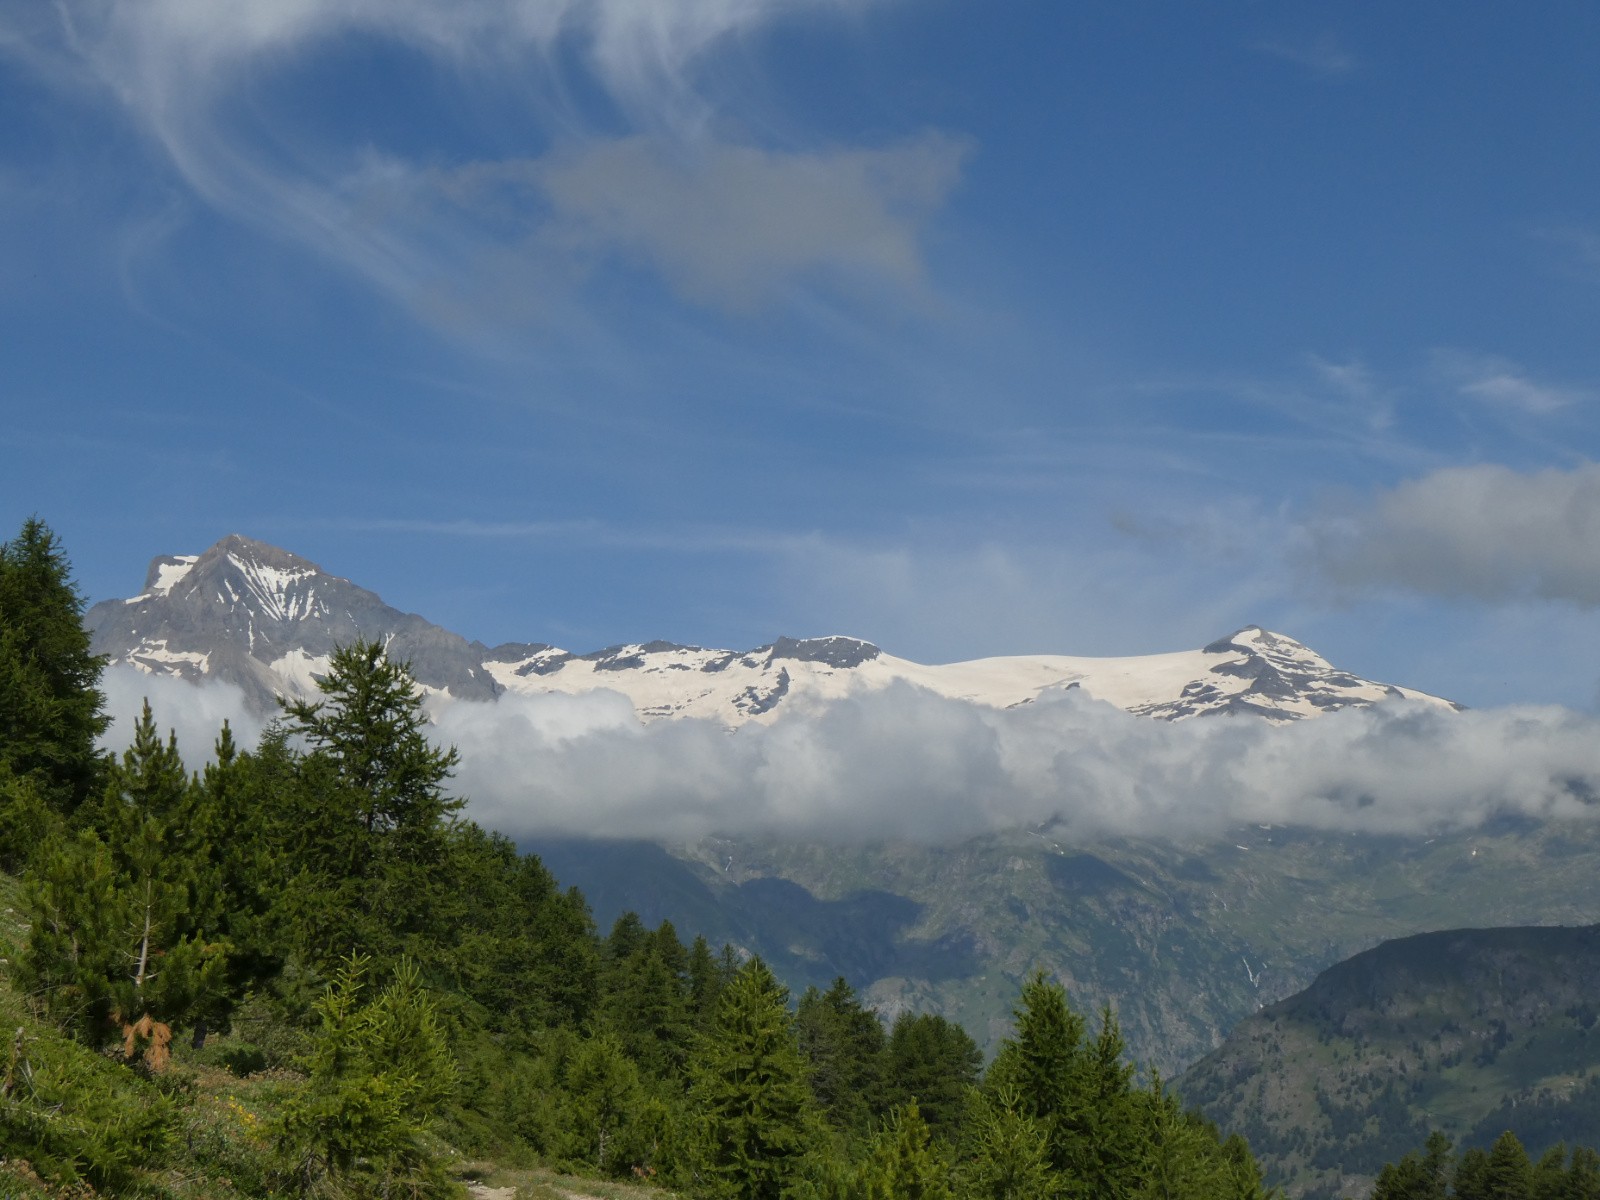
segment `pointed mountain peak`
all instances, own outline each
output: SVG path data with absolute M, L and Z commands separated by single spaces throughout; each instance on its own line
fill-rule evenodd
M 268 543 L 234 533 L 222 538 L 198 557 L 198 561 L 206 563 L 220 559 L 231 559 L 242 566 L 272 567 L 278 570 L 322 574 L 322 569 L 316 563 Z
M 1270 631 L 1259 625 L 1252 624 L 1245 626 L 1233 633 L 1204 646 L 1203 652 L 1209 654 L 1245 652 L 1250 653 L 1270 652 L 1315 655 L 1307 646 L 1293 638 Z

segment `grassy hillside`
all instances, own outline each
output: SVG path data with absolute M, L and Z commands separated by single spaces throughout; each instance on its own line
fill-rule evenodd
M 883 1010 L 933 1009 L 958 1021 L 991 1048 L 1006 1031 L 1019 984 L 1035 966 L 1061 974 L 1081 1007 L 1116 1006 L 1134 1056 L 1172 1074 L 1214 1048 L 1228 1030 L 1263 1006 L 1301 990 L 1324 968 L 1389 938 L 1459 926 L 1600 922 L 1600 877 L 1592 869 L 1600 825 L 1508 823 L 1475 833 L 1431 838 L 1385 838 L 1254 827 L 1189 842 L 1122 839 L 1087 842 L 1044 831 L 978 840 L 952 849 L 887 844 L 867 847 L 716 841 L 667 849 L 640 843 L 543 842 L 534 847 L 561 879 L 581 886 L 603 926 L 625 909 L 761 953 L 796 988 L 842 976 Z
M 1309 988 L 1243 1022 L 1221 1047 L 1175 1081 L 1177 1090 L 1224 1128 L 1244 1134 L 1273 1179 L 1298 1196 L 1331 1197 L 1367 1187 L 1382 1165 L 1421 1145 L 1430 1129 L 1440 1128 L 1459 1143 L 1488 1146 L 1503 1129 L 1512 1129 L 1535 1156 L 1558 1141 L 1595 1144 L 1600 1133 L 1600 927 L 1457 930 L 1391 941 L 1326 971 Z
M 26 934 L 20 880 L 0 871 L 0 1028 L 6 1032 L 0 1051 L 0 1122 L 38 1122 L 47 1129 L 48 1160 L 0 1159 L 0 1198 L 7 1200 L 105 1196 L 149 1197 L 153 1200 L 224 1200 L 228 1197 L 274 1194 L 283 1182 L 283 1161 L 273 1152 L 269 1128 L 287 1093 L 301 1082 L 298 1071 L 282 1064 L 296 1049 L 293 1031 L 267 1028 L 258 1012 L 242 1011 L 233 1036 L 214 1036 L 200 1053 L 181 1040 L 169 1069 L 150 1078 L 136 1074 L 111 1057 L 89 1051 L 35 1018 L 14 985 L 12 971 Z M 465 1158 L 438 1142 L 461 1196 L 500 1200 L 670 1200 L 671 1192 Z M 72 1181 L 48 1185 L 40 1174 Z

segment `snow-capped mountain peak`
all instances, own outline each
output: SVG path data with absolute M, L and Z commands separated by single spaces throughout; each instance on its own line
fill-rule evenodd
M 199 555 L 165 555 L 153 560 L 141 594 L 96 605 L 86 617 L 98 651 L 150 673 L 231 680 L 266 710 L 278 695 L 311 695 L 335 647 L 361 637 L 384 641 L 392 655 L 408 661 L 423 689 L 461 699 L 490 699 L 504 692 L 529 695 L 610 690 L 626 695 L 643 721 L 698 716 L 734 728 L 751 721 L 770 721 L 799 699 L 829 700 L 903 681 L 955 699 L 1001 708 L 1030 703 L 1048 690 L 1072 687 L 1135 714 L 1171 720 L 1207 715 L 1243 715 L 1284 722 L 1397 697 L 1447 704 L 1420 692 L 1371 681 L 1344 672 L 1293 638 L 1250 625 L 1199 650 L 1118 658 L 1041 655 L 1001 657 L 932 665 L 893 657 L 869 642 L 841 635 L 801 639 L 782 637 L 752 650 L 736 651 L 651 641 L 576 653 L 542 642 L 510 643 L 491 649 L 388 606 L 376 595 L 292 553 L 239 535 L 231 535 Z

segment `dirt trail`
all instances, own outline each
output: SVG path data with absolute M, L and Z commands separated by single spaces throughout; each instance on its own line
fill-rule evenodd
M 516 1200 L 517 1190 L 511 1187 L 495 1188 L 479 1183 L 472 1183 L 468 1188 L 474 1200 Z M 555 1190 L 566 1200 L 603 1200 L 603 1198 L 584 1193 L 570 1191 L 556 1186 Z

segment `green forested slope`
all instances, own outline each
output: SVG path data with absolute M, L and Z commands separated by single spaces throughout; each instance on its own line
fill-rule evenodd
M 1309 1196 L 1341 1195 L 1375 1178 L 1381 1166 L 1422 1144 L 1432 1129 L 1465 1145 L 1485 1147 L 1509 1129 L 1537 1156 L 1558 1142 L 1600 1144 L 1600 926 L 1459 930 L 1390 941 L 1322 973 L 1310 988 L 1243 1022 L 1219 1049 L 1182 1075 L 1174 1086 L 1218 1123 L 1243 1133 L 1262 1157 L 1271 1178 Z
M 562 878 L 580 884 L 602 919 L 631 908 L 653 921 L 665 919 L 760 953 L 797 989 L 842 975 L 878 1008 L 940 1011 L 968 1028 L 989 1049 L 1007 1032 L 1017 987 L 1037 967 L 1058 975 L 1087 1006 L 1115 1003 L 1135 1057 L 1174 1073 L 1211 1050 L 1244 1017 L 1307 986 L 1321 970 L 1387 939 L 1461 925 L 1581 924 L 1600 921 L 1600 822 L 1506 822 L 1476 831 L 1425 838 L 1374 837 L 1252 826 L 1209 840 L 1120 839 L 1076 842 L 1050 830 L 1001 836 L 952 847 L 802 845 L 721 840 L 671 848 L 564 841 L 537 844 L 541 856 Z

